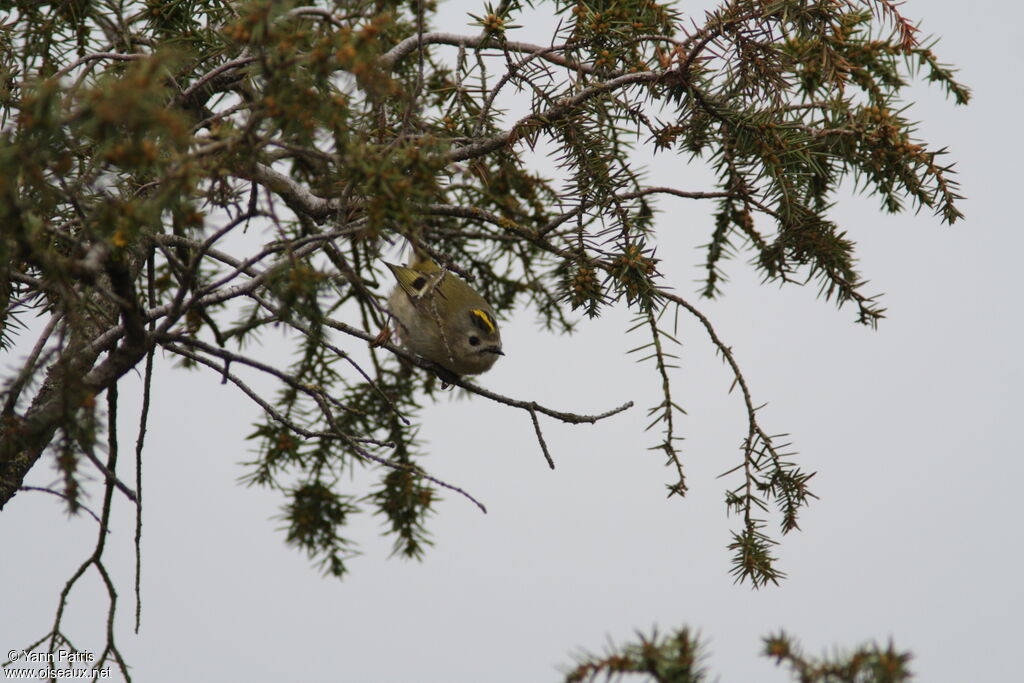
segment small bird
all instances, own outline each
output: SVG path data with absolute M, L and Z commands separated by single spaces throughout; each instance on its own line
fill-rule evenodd
M 385 263 L 398 281 L 389 296 L 388 307 L 397 320 L 400 340 L 407 349 L 457 375 L 475 375 L 489 370 L 503 353 L 500 335 L 494 311 L 481 295 L 455 274 L 443 270 L 428 256 L 414 248 L 408 267 Z

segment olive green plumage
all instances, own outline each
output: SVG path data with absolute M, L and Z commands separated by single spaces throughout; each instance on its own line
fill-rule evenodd
M 493 308 L 471 287 L 455 274 L 443 270 L 429 257 L 414 252 L 409 265 L 403 266 L 386 263 L 397 283 L 389 295 L 388 306 L 398 323 L 398 333 L 403 345 L 412 352 L 443 367 L 457 375 L 480 374 L 490 369 L 502 351 L 500 333 Z

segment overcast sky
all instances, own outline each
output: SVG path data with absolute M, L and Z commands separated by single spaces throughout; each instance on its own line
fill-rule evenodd
M 424 411 L 428 470 L 481 498 L 489 514 L 446 492 L 430 525 L 435 543 L 423 563 L 391 559 L 378 517 L 358 521 L 348 532 L 364 550 L 343 582 L 322 577 L 306 558 L 284 545 L 276 516 L 281 500 L 274 493 L 237 486 L 252 443 L 244 441 L 258 412 L 215 377 L 159 366 L 146 456 L 142 630 L 131 634 L 132 513 L 122 498 L 105 554 L 122 596 L 116 633 L 139 681 L 554 681 L 580 648 L 595 651 L 645 632 L 688 625 L 704 635 L 711 671 L 724 682 L 792 680 L 759 655 L 762 637 L 784 628 L 815 655 L 875 640 L 913 651 L 919 681 L 1020 681 L 1022 590 L 1020 407 L 1022 282 L 1020 76 L 1024 68 L 1017 35 L 1024 13 L 1017 3 L 909 0 L 901 9 L 942 40 L 937 51 L 975 92 L 972 105 L 957 109 L 936 89 L 917 88 L 913 113 L 929 143 L 949 146 L 963 185 L 965 221 L 949 228 L 929 214 L 889 217 L 869 197 L 841 202 L 834 215 L 858 243 L 862 270 L 890 312 L 876 332 L 853 324 L 855 313 L 815 299 L 815 288 L 765 288 L 743 258 L 730 263 L 724 299 L 699 303 L 742 366 L 769 431 L 789 433 L 819 497 L 778 550 L 786 581 L 758 592 L 732 582 L 726 545 L 735 521 L 726 518 L 720 474 L 737 463 L 745 416 L 740 396 L 727 394 L 731 379 L 695 321 L 680 319 L 681 367 L 672 374 L 679 402 L 689 411 L 680 424 L 691 492 L 685 500 L 664 498 L 672 474 L 650 447 L 657 435 L 644 432 L 646 409 L 659 401 L 655 370 L 623 354 L 643 341 L 621 311 L 611 311 L 570 338 L 543 334 L 530 314 L 517 314 L 502 327 L 507 354 L 480 383 L 501 393 L 576 412 L 600 412 L 631 399 L 635 409 L 593 426 L 567 426 L 541 418 L 557 470 L 546 468 L 527 415 L 480 399 L 444 399 Z M 23 492 L 0 515 L 1 654 L 22 647 L 48 630 L 61 586 L 94 545 L 95 523 L 86 517 L 69 520 L 52 497 Z M 663 199 L 658 243 L 669 286 L 694 301 L 711 206 Z M 68 627 L 79 648 L 100 651 L 105 597 L 94 575 L 72 594 Z M 660 156 L 651 178 L 689 190 L 709 189 L 701 172 L 676 157 Z M 123 443 L 134 442 L 138 382 L 132 379 L 122 387 Z M 448 2 L 439 28 L 457 31 L 469 6 Z M 264 356 L 284 365 L 290 352 L 268 335 Z M 52 483 L 51 461 L 32 471 L 30 484 Z

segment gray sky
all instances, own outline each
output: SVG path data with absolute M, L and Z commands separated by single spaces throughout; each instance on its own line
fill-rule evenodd
M 690 625 L 708 641 L 708 666 L 723 681 L 790 681 L 759 653 L 761 637 L 785 628 L 813 654 L 889 639 L 914 653 L 913 669 L 924 682 L 1019 681 L 1020 614 L 1024 607 L 1019 490 L 1024 471 L 1016 424 L 1024 366 L 1021 361 L 1020 170 L 1021 55 L 1016 34 L 1024 13 L 1016 3 L 909 0 L 901 9 L 942 40 L 937 51 L 975 92 L 972 105 L 956 109 L 935 89 L 918 88 L 913 113 L 929 143 L 949 146 L 963 182 L 965 221 L 949 229 L 929 214 L 885 216 L 872 198 L 852 197 L 834 215 L 859 244 L 861 268 L 890 311 L 876 332 L 853 324 L 854 312 L 815 299 L 815 289 L 762 287 L 743 257 L 731 263 L 723 300 L 698 303 L 739 359 L 769 431 L 789 433 L 819 497 L 777 552 L 788 580 L 757 592 L 731 581 L 726 543 L 736 521 L 725 518 L 721 473 L 737 463 L 745 416 L 739 395 L 727 395 L 731 379 L 694 320 L 680 319 L 681 365 L 672 378 L 687 415 L 681 422 L 690 492 L 686 500 L 664 498 L 671 476 L 644 430 L 646 408 L 658 402 L 656 372 L 623 353 L 642 342 L 620 310 L 583 325 L 573 338 L 545 335 L 529 315 L 519 314 L 502 327 L 507 354 L 480 383 L 501 393 L 576 412 L 600 412 L 631 399 L 635 409 L 594 426 L 567 426 L 541 418 L 558 469 L 547 470 L 527 415 L 480 399 L 444 399 L 425 411 L 429 471 L 470 491 L 488 506 L 489 515 L 448 492 L 431 524 L 435 545 L 421 564 L 391 558 L 377 518 L 360 520 L 349 530 L 364 552 L 343 582 L 322 578 L 304 557 L 282 544 L 277 494 L 237 486 L 256 409 L 209 375 L 159 367 L 146 457 L 142 631 L 131 634 L 132 516 L 123 499 L 105 553 L 121 594 L 117 639 L 140 681 L 200 680 L 553 681 L 579 648 L 595 651 L 651 630 Z M 69 520 L 48 495 L 22 493 L 0 515 L 0 586 L 6 587 L 0 633 L 2 655 L 47 632 L 62 584 L 93 546 L 95 523 L 86 517 Z M 711 206 L 662 199 L 658 254 L 676 291 L 694 301 Z M 100 650 L 105 597 L 94 575 L 72 594 L 68 630 L 82 649 Z M 660 156 L 652 174 L 690 190 L 709 189 L 681 158 Z M 133 443 L 138 402 L 130 382 L 122 388 L 123 443 Z M 290 351 L 268 336 L 264 356 L 285 363 Z M 31 484 L 50 484 L 55 472 L 48 461 L 32 471 Z M 459 30 L 456 17 L 440 28 Z

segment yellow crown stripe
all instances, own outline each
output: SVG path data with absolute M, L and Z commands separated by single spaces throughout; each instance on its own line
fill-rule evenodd
M 471 309 L 470 313 L 476 316 L 483 320 L 485 324 L 492 334 L 497 331 L 494 323 L 488 313 L 482 310 L 478 309 Z

